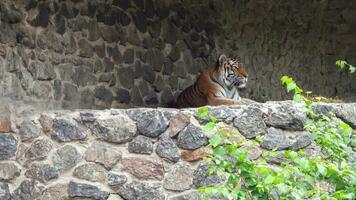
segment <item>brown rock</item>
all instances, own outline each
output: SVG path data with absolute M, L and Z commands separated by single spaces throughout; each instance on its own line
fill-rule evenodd
M 168 131 L 170 137 L 174 137 L 178 135 L 177 134 L 189 124 L 190 120 L 190 116 L 186 114 L 180 112 L 171 118 L 170 121 Z
M 55 185 L 48 187 L 46 190 L 47 193 L 49 198 L 47 199 L 60 200 L 68 200 L 69 198 L 67 194 L 67 191 L 68 185 L 64 184 L 55 184 Z
M 127 158 L 125 158 L 121 161 L 122 165 L 122 170 L 131 174 L 137 178 L 139 179 L 150 180 L 162 180 L 164 176 L 164 172 L 165 173 L 163 164 L 156 161 L 139 158 L 131 157 Z
M 203 148 L 198 149 L 193 151 L 188 150 L 184 151 L 181 152 L 181 159 L 187 161 L 195 161 L 200 160 L 207 156 L 208 155 L 209 155 L 208 151 L 207 149 L 203 147 Z
M 45 132 L 49 132 L 51 129 L 53 125 L 53 120 L 50 116 L 43 114 L 42 114 L 39 119 L 39 121 L 42 127 L 42 130 Z
M 11 132 L 12 130 L 11 125 L 11 121 L 9 117 L 4 116 L 0 116 L 0 132 Z

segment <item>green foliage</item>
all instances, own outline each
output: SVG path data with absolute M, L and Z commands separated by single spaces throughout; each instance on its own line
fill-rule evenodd
M 347 163 L 350 155 L 355 153 L 355 149 L 350 146 L 352 135 L 356 133 L 350 126 L 337 118 L 331 113 L 327 116 L 319 115 L 313 112 L 314 103 L 304 96 L 302 89 L 297 86 L 293 79 L 285 75 L 281 79 L 282 84 L 285 85 L 288 92 L 293 92 L 293 100 L 305 104 L 306 112 L 309 118 L 305 125 L 305 129 L 312 133 L 312 140 L 321 146 L 322 152 L 321 156 L 311 156 L 303 150 L 295 151 L 285 151 L 284 155 L 287 160 L 277 167 L 271 167 L 264 158 L 279 155 L 278 151 L 265 152 L 259 160 L 252 160 L 247 157 L 250 152 L 241 147 L 249 146 L 261 141 L 261 136 L 252 142 L 245 139 L 237 141 L 234 133 L 229 132 L 225 130 L 216 129 L 216 119 L 210 116 L 207 107 L 199 109 L 199 117 L 209 118 L 213 120 L 204 126 L 204 130 L 209 131 L 216 131 L 209 141 L 209 146 L 213 152 L 204 160 L 212 165 L 209 170 L 210 173 L 214 173 L 227 178 L 221 185 L 198 188 L 204 200 L 208 199 L 210 193 L 219 194 L 230 199 L 267 199 L 293 199 L 297 200 L 302 199 L 318 199 L 327 200 L 350 199 L 356 199 L 356 167 Z
M 337 60 L 335 64 L 341 69 L 345 69 L 343 68 L 348 67 L 349 73 L 353 74 L 354 73 L 356 72 L 356 67 L 355 67 L 352 65 L 343 60 Z

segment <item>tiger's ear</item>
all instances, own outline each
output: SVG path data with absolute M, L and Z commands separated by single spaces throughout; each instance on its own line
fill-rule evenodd
M 228 58 L 223 54 L 221 54 L 218 59 L 218 63 L 220 67 L 226 60 Z

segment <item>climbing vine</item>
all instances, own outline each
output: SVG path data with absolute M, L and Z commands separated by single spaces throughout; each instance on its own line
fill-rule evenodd
M 350 156 L 355 153 L 356 149 L 351 147 L 351 143 L 355 143 L 355 132 L 350 126 L 339 119 L 332 113 L 321 114 L 313 112 L 317 104 L 308 98 L 303 91 L 294 81 L 291 77 L 283 76 L 281 79 L 281 83 L 286 86 L 287 92 L 292 92 L 294 102 L 305 104 L 305 108 L 308 119 L 305 125 L 305 130 L 310 132 L 314 142 L 321 146 L 322 151 L 322 155 L 314 156 L 309 156 L 304 150 L 294 151 L 289 150 L 285 151 L 284 155 L 285 160 L 280 166 L 272 168 L 267 162 L 265 158 L 277 155 L 278 151 L 273 151 L 265 153 L 257 160 L 252 160 L 248 158 L 249 151 L 242 148 L 251 145 L 261 140 L 261 138 L 256 138 L 256 142 L 244 139 L 236 140 L 236 133 L 216 127 L 216 119 L 210 116 L 207 108 L 203 107 L 198 110 L 199 117 L 203 118 L 210 117 L 211 121 L 204 126 L 204 131 L 212 131 L 216 130 L 214 135 L 209 139 L 209 146 L 212 150 L 211 154 L 204 159 L 210 165 L 209 172 L 222 177 L 225 181 L 221 185 L 203 187 L 199 188 L 202 199 L 209 199 L 209 195 L 214 194 L 220 195 L 229 199 L 297 199 L 326 199 L 330 200 L 339 199 L 356 199 L 356 166 L 352 166 L 348 161 Z

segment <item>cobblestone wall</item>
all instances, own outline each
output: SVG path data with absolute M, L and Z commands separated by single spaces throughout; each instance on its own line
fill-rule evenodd
M 280 86 L 279 79 L 284 74 L 291 75 L 305 88 L 327 96 L 351 96 L 355 94 L 355 79 L 338 71 L 334 64 L 336 59 L 347 59 L 352 63 L 356 63 L 355 36 L 356 19 L 355 4 L 351 1 L 326 0 L 300 1 L 263 1 L 253 0 L 225 1 L 211 0 L 207 1 L 115 0 L 68 0 L 64 1 L 54 0 L 39 1 L 33 0 L 2 0 L 0 6 L 0 95 L 27 102 L 40 102 L 44 105 L 61 108 L 101 108 L 127 106 L 148 106 L 165 105 L 176 97 L 182 89 L 193 83 L 197 74 L 207 65 L 215 61 L 217 53 L 225 53 L 231 56 L 240 56 L 242 61 L 247 65 L 250 76 L 249 88 L 242 95 L 260 101 L 286 99 L 286 95 Z
M 0 118 L 0 199 L 41 199 L 46 200 L 87 199 L 135 200 L 139 199 L 156 200 L 180 200 L 184 199 L 195 200 L 199 199 L 196 189 L 202 186 L 220 183 L 223 179 L 215 174 L 208 175 L 208 167 L 200 160 L 210 152 L 206 146 L 212 133 L 202 132 L 202 125 L 206 121 L 198 118 L 196 109 L 177 110 L 173 109 L 116 109 L 97 111 L 90 110 L 46 112 L 25 117 L 16 116 L 11 105 L 5 111 L 10 114 L 5 118 Z M 262 141 L 241 147 L 251 152 L 247 155 L 251 159 L 258 159 L 262 153 L 274 149 L 278 150 L 276 156 L 264 158 L 274 166 L 284 161 L 283 151 L 287 149 L 296 150 L 304 148 L 309 156 L 322 155 L 321 148 L 312 142 L 309 132 L 303 131 L 303 125 L 306 119 L 302 106 L 286 102 L 270 102 L 263 104 L 253 104 L 249 106 L 227 107 L 209 107 L 211 115 L 217 118 L 219 127 L 231 131 L 239 131 L 235 138 L 237 140 L 244 139 L 253 141 L 256 136 L 264 135 Z M 320 106 L 318 110 L 324 112 L 332 110 L 338 117 L 356 128 L 356 104 L 330 104 Z M 356 164 L 353 158 L 349 162 Z

